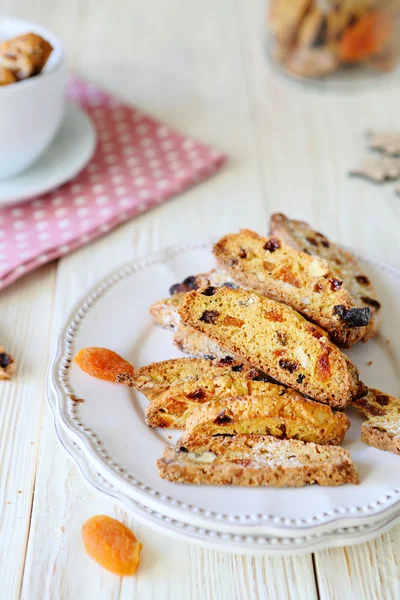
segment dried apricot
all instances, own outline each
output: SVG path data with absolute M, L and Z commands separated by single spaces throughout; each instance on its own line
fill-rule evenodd
M 142 546 L 137 540 L 134 534 L 123 524 L 117 520 L 105 515 L 98 515 L 90 518 L 82 525 L 82 536 L 85 548 L 90 557 L 103 567 L 113 573 L 121 576 L 132 575 L 135 573 L 139 565 L 139 556 Z
M 116 353 L 109 349 L 97 347 L 82 348 L 74 358 L 75 363 L 85 372 L 94 377 L 105 380 L 115 382 L 117 375 L 123 373 L 134 374 L 134 369 L 132 365 Z
M 338 45 L 338 54 L 340 59 L 345 62 L 358 62 L 369 58 L 381 52 L 390 38 L 393 31 L 393 22 L 389 14 L 379 11 L 375 11 L 368 14 L 346 30 L 343 35 Z

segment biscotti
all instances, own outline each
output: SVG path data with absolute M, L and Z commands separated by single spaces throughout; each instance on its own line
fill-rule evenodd
M 11 378 L 14 373 L 15 369 L 15 365 L 14 358 L 8 353 L 5 350 L 1 345 L 0 347 L 0 380 L 7 380 L 11 379 Z
M 345 347 L 351 346 L 365 335 L 370 315 L 370 309 L 365 306 L 358 306 L 350 293 L 343 285 L 343 281 L 337 278 L 326 261 L 295 249 L 287 245 L 277 237 L 265 238 L 250 230 L 242 230 L 238 233 L 226 235 L 214 245 L 213 251 L 219 266 L 228 272 L 235 282 L 246 288 L 251 289 L 290 306 L 327 331 L 334 342 Z
M 296 391 L 272 384 L 264 383 L 265 391 L 259 395 L 223 399 L 219 398 L 197 407 L 186 423 L 186 431 L 188 435 L 200 435 L 204 436 L 250 434 L 269 435 L 283 439 L 298 439 L 308 442 L 337 445 L 341 443 L 350 424 L 348 417 L 340 411 L 335 412 L 328 406 L 305 398 Z
M 208 438 L 199 436 L 187 437 L 183 445 L 178 442 L 176 448 L 166 448 L 162 457 L 157 462 L 160 477 L 176 483 L 282 487 L 300 487 L 311 484 L 317 484 L 327 486 L 336 486 L 348 483 L 359 484 L 358 474 L 347 451 L 337 446 L 325 446 L 294 440 L 279 440 L 271 436 L 240 435 L 231 437 L 216 436 Z
M 370 319 L 363 340 L 365 341 L 377 335 L 379 329 L 380 311 L 381 306 L 369 277 L 352 254 L 329 240 L 323 235 L 315 231 L 306 223 L 300 221 L 288 219 L 284 214 L 276 213 L 271 216 L 270 223 L 270 235 L 276 236 L 288 245 L 324 259 L 328 262 L 337 279 L 342 280 L 345 287 L 356 300 L 357 305 L 369 307 L 371 312 Z
M 389 395 L 375 389 L 369 388 L 367 396 L 353 402 L 353 404 L 363 415 L 367 420 L 363 423 L 361 431 L 361 438 L 363 442 L 373 447 L 400 455 L 400 399 Z
M 11 39 L 0 42 L 0 65 L 13 72 L 18 80 L 28 78 L 41 72 L 45 65 L 52 51 L 52 45 L 40 36 L 34 33 L 27 33 Z
M 213 287 L 187 293 L 179 313 L 184 322 L 210 337 L 229 352 L 258 368 L 270 376 L 312 398 L 337 408 L 345 408 L 354 397 L 360 397 L 362 392 L 359 381 L 357 369 L 341 351 L 327 338 L 327 334 L 320 328 L 308 322 L 297 312 L 285 305 L 250 291 Z

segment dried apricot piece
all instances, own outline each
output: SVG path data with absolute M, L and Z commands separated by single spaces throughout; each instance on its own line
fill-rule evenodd
M 88 347 L 80 350 L 74 358 L 74 362 L 85 372 L 94 377 L 105 380 L 115 382 L 117 376 L 122 373 L 133 374 L 134 370 L 133 366 L 119 355 L 113 351 L 106 348 L 96 347 Z
M 389 14 L 379 11 L 375 11 L 366 15 L 352 26 L 345 31 L 338 45 L 338 54 L 340 59 L 345 62 L 358 62 L 369 58 L 381 52 L 390 38 L 393 31 L 393 21 Z
M 122 576 L 134 575 L 139 565 L 139 556 L 142 546 L 137 540 L 133 532 L 123 524 L 117 520 L 105 515 L 97 515 L 88 519 L 82 526 L 82 536 L 85 548 L 90 557 L 103 567 L 115 574 Z

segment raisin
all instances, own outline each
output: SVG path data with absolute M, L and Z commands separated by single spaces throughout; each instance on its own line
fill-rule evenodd
M 367 297 L 361 297 L 361 300 L 366 304 L 373 307 L 373 308 L 380 309 L 381 305 L 379 302 L 374 299 Z
M 283 422 L 280 426 L 281 437 L 285 438 L 287 434 L 286 424 L 284 423 Z
M 186 397 L 190 399 L 201 400 L 205 398 L 206 396 L 206 392 L 201 388 L 197 388 L 196 390 L 192 392 L 187 394 Z
M 305 375 L 303 374 L 299 374 L 296 380 L 298 382 L 296 383 L 302 384 L 305 378 Z
M 335 278 L 331 278 L 330 280 L 329 278 L 330 286 L 332 291 L 336 291 L 340 289 L 343 284 L 343 282 Z
M 222 287 L 226 287 L 232 289 L 238 289 L 239 286 L 235 284 L 232 282 L 227 282 L 223 284 Z
M 370 415 L 375 416 L 381 416 L 385 415 L 385 411 L 384 410 L 369 403 L 370 402 L 365 402 L 363 405 L 365 409 Z
M 262 248 L 272 253 L 273 252 L 281 248 L 281 244 L 280 240 L 274 237 L 271 237 Z
M 364 275 L 357 275 L 355 278 L 359 284 L 360 283 L 362 285 L 369 285 L 370 283 L 369 279 Z
M 349 328 L 353 328 L 360 327 L 368 325 L 370 318 L 370 310 L 368 307 L 347 309 L 342 305 L 336 305 L 333 310 L 333 314 L 337 314 L 346 324 Z
M 211 296 L 215 294 L 217 289 L 216 287 L 209 286 L 202 292 L 201 293 L 206 296 Z
M 306 237 L 307 241 L 311 244 L 315 246 L 318 246 L 318 241 L 314 238 L 310 237 Z
M 199 286 L 198 287 L 197 281 L 197 277 L 195 276 L 190 276 L 183 280 L 183 285 L 185 285 L 188 291 L 193 290 L 197 290 Z
M 216 324 L 217 320 L 217 317 L 221 314 L 217 311 L 213 310 L 209 311 L 210 310 L 205 310 L 202 315 L 201 314 L 200 321 L 201 321 L 208 324 Z
M 228 315 L 224 317 L 223 323 L 224 325 L 237 327 L 241 328 L 244 323 L 244 321 L 235 317 L 233 317 L 229 315 Z
M 134 369 L 132 365 L 113 351 L 106 348 L 92 347 L 81 349 L 74 358 L 74 362 L 85 372 L 93 377 L 109 381 L 115 382 L 118 375 L 123 374 L 133 375 Z
M 187 291 L 186 287 L 185 285 L 181 283 L 177 283 L 177 284 L 172 285 L 169 290 L 170 295 L 174 295 L 178 293 L 186 293 Z
M 241 372 L 243 368 L 244 365 L 242 364 L 238 364 L 240 365 L 234 365 L 231 370 L 234 372 Z
M 323 286 L 322 282 L 317 282 L 314 287 L 314 291 L 319 293 L 323 290 Z
M 232 365 L 235 361 L 235 359 L 234 358 L 230 356 L 226 356 L 218 361 L 217 366 L 223 366 Z
M 4 353 L 0 353 L 0 366 L 1 368 L 5 368 L 9 365 L 11 361 L 11 357 L 8 354 Z
M 226 410 L 225 408 L 220 411 L 220 412 L 214 420 L 214 423 L 220 425 L 230 423 L 234 421 L 234 419 L 228 415 L 226 414 Z
M 239 252 L 239 257 L 243 259 L 246 258 L 247 258 L 247 254 L 245 250 L 242 247 Z
M 276 334 L 277 339 L 280 344 L 282 345 L 286 345 L 288 340 L 288 337 L 286 333 L 279 331 L 277 331 Z
M 179 447 L 179 452 L 181 452 L 188 453 L 188 449 L 186 447 L 182 446 Z
M 382 406 L 385 406 L 389 404 L 389 398 L 387 395 L 383 394 L 380 394 L 375 397 L 376 402 Z
M 110 517 L 103 515 L 98 515 L 92 517 L 85 522 L 82 527 L 82 536 L 85 548 L 90 557 L 103 567 L 115 574 L 120 576 L 133 575 L 136 571 L 139 565 L 139 556 L 142 546 L 137 540 L 133 532 L 120 522 Z
M 282 359 L 280 359 L 279 364 L 280 367 L 292 373 L 296 370 L 298 369 L 298 363 L 297 363 L 293 361 Z
M 326 237 L 322 234 L 320 233 L 316 233 L 316 235 L 318 243 L 321 243 L 324 247 L 328 248 L 330 246 L 329 242 Z
M 270 383 L 274 381 L 272 378 L 265 374 L 258 374 L 252 377 L 252 381 L 260 381 L 268 383 Z

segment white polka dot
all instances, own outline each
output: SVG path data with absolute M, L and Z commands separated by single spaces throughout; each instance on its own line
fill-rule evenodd
M 164 125 L 157 128 L 157 136 L 160 138 L 166 137 L 168 136 L 170 132 L 168 128 L 168 127 L 164 126 Z
M 74 238 L 75 234 L 70 230 L 65 230 L 60 232 L 61 236 L 64 240 L 68 241 Z
M 41 208 L 39 207 L 43 206 L 43 200 L 39 199 L 32 201 L 32 206 L 35 208 Z
M 140 164 L 140 160 L 139 158 L 135 156 L 131 156 L 126 159 L 126 163 L 129 165 L 136 165 Z
M 185 149 L 189 149 L 193 148 L 195 144 L 193 144 L 195 143 L 191 140 L 188 139 L 183 141 L 182 146 Z
M 109 231 L 110 229 L 110 225 L 106 224 L 103 224 L 102 226 L 101 224 L 100 231 L 105 232 Z
M 179 153 L 175 151 L 168 151 L 166 154 L 166 158 L 168 162 L 173 161 L 179 159 Z
M 201 160 L 199 159 L 195 159 L 197 160 L 193 160 L 192 163 L 191 163 L 194 168 L 199 169 L 203 168 L 204 166 L 204 162 Z
M 115 193 L 118 195 L 122 195 L 127 193 L 128 191 L 129 190 L 125 187 L 123 186 L 119 186 L 115 188 Z
M 24 240 L 28 238 L 28 234 L 25 232 L 18 232 L 20 233 L 16 233 L 15 236 L 16 240 Z M 0 234 L 0 236 L 1 238 L 2 236 Z M 1 233 L 1 229 L 0 232 Z
M 143 168 L 141 167 L 136 167 L 132 169 L 130 169 L 130 173 L 135 176 L 139 176 L 142 175 L 143 171 Z
M 152 138 L 148 137 L 143 137 L 145 138 L 140 139 L 140 146 L 144 147 L 142 148 L 147 148 L 153 146 L 154 146 L 154 141 Z
M 112 151 L 116 148 L 115 147 L 114 143 L 110 142 L 103 144 L 103 150 L 106 152 Z
M 197 150 L 192 150 L 188 152 L 187 153 L 187 157 L 190 159 L 194 159 L 198 158 L 199 154 Z
M 116 175 L 111 177 L 112 181 L 115 184 L 119 184 L 124 182 L 125 178 L 123 175 Z
M 79 238 L 79 241 L 83 244 L 87 243 L 90 239 L 90 236 L 88 235 L 84 235 Z
M 19 252 L 19 257 L 24 260 L 25 260 L 31 257 L 32 255 L 32 251 L 23 251 Z
M 105 187 L 104 185 L 96 184 L 97 185 L 93 185 L 92 189 L 94 193 L 99 194 L 97 193 L 102 193 L 104 191 Z
M 66 244 L 63 245 L 59 247 L 59 251 L 62 253 L 66 253 L 69 252 L 70 248 L 70 246 Z
M 48 226 L 48 222 L 46 221 L 40 221 L 36 223 L 36 229 L 38 230 L 42 230 L 47 228 Z
M 128 146 L 123 148 L 122 147 L 122 152 L 124 156 L 130 155 L 134 153 L 135 151 L 135 150 L 132 146 Z
M 143 202 L 138 205 L 138 209 L 141 213 L 142 212 L 147 209 L 147 204 Z
M 150 159 L 148 163 L 151 168 L 157 168 L 161 166 L 162 163 L 163 162 L 158 159 L 152 159 L 151 161 Z
M 145 177 L 136 177 L 133 181 L 135 185 L 140 186 L 142 186 L 146 184 L 147 182 L 147 178 Z
M 9 268 L 9 265 L 5 263 L 0 263 L 0 269 L 1 271 L 6 270 Z
M 141 124 L 136 127 L 136 129 L 137 133 L 142 134 L 144 134 L 148 132 L 149 130 L 149 126 L 146 124 Z
M 152 172 L 152 173 L 155 178 L 161 178 L 165 177 L 165 173 L 164 170 L 160 169 L 157 169 Z
M 169 150 L 175 147 L 175 142 L 172 140 L 166 140 L 161 143 L 161 147 L 165 150 Z
M 72 184 L 70 190 L 71 188 L 71 192 L 75 194 L 76 193 L 78 193 L 82 191 L 83 187 L 81 184 Z
M 108 203 L 109 202 L 109 198 L 106 196 L 98 196 L 95 201 L 97 205 L 101 206 Z
M 100 210 L 100 214 L 104 217 L 108 217 L 112 212 L 112 209 L 109 207 L 105 207 Z
M 158 153 L 156 149 L 148 148 L 149 149 L 145 149 L 143 153 L 146 158 L 152 158 L 156 156 L 157 156 Z
M 169 187 L 169 183 L 168 180 L 159 180 L 161 181 L 157 181 L 156 186 L 157 184 L 157 188 L 161 189 L 165 189 Z
M 98 167 L 95 163 L 91 163 L 87 168 L 88 172 L 92 173 L 98 171 Z
M 92 224 L 93 223 L 89 220 L 87 219 L 85 220 L 81 220 L 79 224 L 80 228 L 84 229 L 89 228 Z
M 24 212 L 24 210 L 20 208 L 15 208 L 11 210 L 11 215 L 14 217 L 19 217 L 23 216 Z
M 119 136 L 119 139 L 122 144 L 127 144 L 132 142 L 132 138 L 130 134 L 126 134 L 126 133 Z
M 65 229 L 69 227 L 71 223 L 69 219 L 61 219 L 57 224 L 60 229 Z
M 16 229 L 24 229 L 26 225 L 26 222 L 24 221 L 15 221 L 13 224 L 13 228 Z
M 118 219 L 121 221 L 124 221 L 128 219 L 128 214 L 124 212 L 122 212 L 118 215 Z
M 17 267 L 15 272 L 17 273 L 15 274 L 21 275 L 25 273 L 26 271 L 26 267 L 23 265 L 21 265 Z
M 139 198 L 143 199 L 147 199 L 151 197 L 152 194 L 151 193 L 149 190 L 145 189 L 146 190 L 140 190 L 138 194 Z
M 23 249 L 29 246 L 29 243 L 25 241 L 19 241 L 17 242 L 17 246 L 19 249 Z
M 59 205 L 63 204 L 63 197 L 61 196 L 57 196 L 51 200 L 52 205 L 55 206 L 61 206 Z
M 101 175 L 99 174 L 92 174 L 88 176 L 89 180 L 91 183 L 95 183 L 100 180 L 101 180 Z
M 126 207 L 131 206 L 133 202 L 131 198 L 121 198 L 123 199 L 119 200 L 118 205 L 122 207 Z
M 76 214 L 80 217 L 87 215 L 89 213 L 89 209 L 87 208 L 84 207 L 77 209 Z
M 84 196 L 79 196 L 74 199 L 74 204 L 78 206 L 82 205 L 86 203 L 86 197 Z
M 178 170 L 182 168 L 183 163 L 180 161 L 171 161 L 169 164 L 170 168 L 174 171 L 174 170 Z
M 45 263 L 48 259 L 48 255 L 44 254 L 41 255 L 37 257 L 37 262 L 40 263 Z
M 104 159 L 104 162 L 107 164 L 112 164 L 116 162 L 117 162 L 117 156 L 114 154 L 107 154 Z
M 99 135 L 99 140 L 103 142 L 109 140 L 111 138 L 111 134 L 107 132 L 101 132 Z M 94 170 L 98 170 L 98 168 L 96 165 L 96 169 L 92 169 Z
M 174 174 L 179 178 L 185 178 L 187 175 L 187 171 L 184 169 L 180 169 Z
M 37 236 L 39 240 L 46 240 L 50 238 L 51 237 L 49 232 L 39 232 Z
M 66 215 L 67 213 L 68 215 L 68 209 L 63 207 L 55 210 L 55 214 L 57 217 L 61 217 Z
M 107 168 L 108 172 L 112 174 L 119 173 L 121 171 L 121 167 L 118 165 L 112 165 Z
M 33 212 L 33 217 L 36 221 L 37 220 L 41 219 L 46 216 L 46 210 L 38 210 Z

